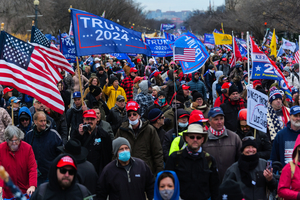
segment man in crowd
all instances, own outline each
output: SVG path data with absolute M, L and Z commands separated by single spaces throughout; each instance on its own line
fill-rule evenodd
M 30 112 L 28 108 L 27 107 L 24 107 L 20 108 L 18 115 L 19 124 L 16 126 L 24 132 L 24 134 L 26 134 L 31 130 L 32 126 L 32 117 Z
M 164 117 L 163 113 L 160 109 L 156 108 L 155 108 L 151 110 L 148 115 L 148 119 L 150 123 L 155 129 L 159 137 L 162 146 L 163 144 L 164 137 L 166 132 L 165 131 L 162 127 L 164 124 L 165 117 Z
M 134 101 L 127 102 L 126 108 L 128 116 L 128 121 L 123 123 L 116 134 L 115 138 L 122 137 L 126 138 L 129 142 L 131 146 L 132 150 L 132 156 L 139 158 L 145 161 L 148 165 L 154 174 L 156 174 L 162 170 L 163 170 L 163 154 L 161 145 L 160 140 L 156 131 L 154 127 L 150 125 L 148 121 L 143 122 L 140 118 L 141 118 L 140 111 L 140 107 L 138 103 Z
M 139 85 L 139 87 L 141 90 L 141 91 L 134 99 L 135 103 L 136 101 L 140 106 L 140 115 L 143 116 L 146 112 L 148 108 L 154 104 L 154 101 L 151 94 L 148 93 L 148 89 L 149 89 L 148 85 L 148 81 L 147 80 L 143 80 Z
M 93 164 L 98 174 L 100 175 L 104 167 L 110 162 L 112 157 L 111 153 L 112 149 L 112 145 L 110 137 L 107 132 L 100 127 L 96 125 L 97 123 L 97 118 L 95 110 L 88 110 L 83 113 L 83 123 L 80 124 L 78 129 L 75 132 L 73 138 L 77 139 L 81 142 L 82 146 L 88 149 L 88 153 L 87 160 Z
M 228 77 L 229 76 L 230 66 L 228 63 L 227 58 L 223 57 L 225 58 L 222 58 L 223 63 L 220 67 L 219 65 L 219 70 L 222 71 L 223 71 L 223 75 L 227 76 Z
M 225 82 L 225 84 L 224 82 L 221 88 L 222 94 L 222 95 L 219 96 L 216 100 L 214 104 L 214 107 L 220 107 L 222 103 L 223 104 L 229 97 L 228 98 L 229 94 L 229 89 L 232 84 L 229 82 Z
M 300 88 L 299 85 L 300 87 L 299 83 L 299 79 L 295 76 L 294 76 L 293 72 L 292 74 L 289 66 L 285 66 L 283 69 L 283 74 L 285 77 L 286 81 L 287 81 L 289 86 L 293 86 L 294 88 L 298 89 Z
M 225 119 L 224 118 L 224 114 L 222 109 L 218 107 L 215 107 L 210 110 L 208 114 L 209 122 L 210 126 L 208 130 L 208 138 L 207 142 L 203 146 L 203 150 L 207 152 L 215 158 L 216 160 L 220 180 L 222 180 L 227 168 L 237 161 L 240 155 L 240 149 L 242 145 L 241 140 L 237 134 L 228 129 L 224 124 Z
M 118 199 L 131 200 L 135 199 L 144 200 L 149 199 L 153 199 L 154 193 L 154 177 L 148 165 L 142 160 L 131 155 L 132 148 L 128 140 L 122 137 L 118 137 L 113 142 L 113 152 L 116 159 L 109 163 L 104 169 L 98 182 L 97 187 L 97 199 L 102 200 L 107 200 L 107 195 L 111 199 Z
M 61 152 L 56 148 L 63 145 L 62 140 L 59 134 L 56 130 L 50 128 L 50 124 L 47 122 L 45 113 L 41 111 L 37 111 L 33 116 L 34 125 L 32 130 L 29 131 L 25 136 L 24 141 L 31 145 L 33 149 L 37 163 L 38 167 L 38 185 L 48 181 L 48 175 L 51 163 Z
M 110 123 L 113 130 L 114 135 L 115 135 L 117 131 L 123 122 L 124 122 L 128 120 L 127 116 L 127 112 L 125 108 L 125 98 L 121 95 L 120 94 L 117 98 L 116 103 L 114 107 L 110 109 L 110 112 L 108 116 L 107 117 L 107 122 L 109 122 Z
M 101 127 L 102 129 L 108 133 L 112 141 L 114 139 L 114 135 L 111 125 L 107 122 L 101 119 L 102 115 L 99 108 L 98 107 L 94 107 L 93 109 L 95 112 L 97 117 L 97 121 L 96 125 Z
M 42 103 L 36 99 L 34 99 L 33 104 L 33 106 L 29 108 L 30 112 L 31 112 L 31 116 L 33 116 L 36 112 L 40 111 L 41 112 L 45 112 L 45 110 L 46 106 Z M 57 130 L 56 124 L 53 118 L 51 118 L 47 113 L 46 116 L 47 124 L 49 120 L 50 124 L 50 128 L 53 129 Z
M 200 79 L 199 81 L 200 73 L 201 72 L 196 72 L 192 74 L 192 81 L 188 82 L 188 86 L 190 86 L 190 91 L 194 91 L 195 90 L 202 94 L 202 95 L 204 98 L 205 101 L 207 98 L 205 85 Z
M 138 70 L 135 68 L 131 68 L 130 71 L 130 75 L 128 76 L 124 79 L 123 80 L 120 86 L 124 89 L 127 97 L 127 101 L 132 101 L 133 99 L 133 81 L 134 79 L 137 75 Z
M 104 71 L 103 66 L 99 66 L 97 69 L 97 71 L 96 75 L 99 79 L 100 83 L 100 86 L 103 90 L 104 85 L 106 84 L 106 80 L 108 77 L 107 78 L 107 73 Z
M 68 91 L 68 93 L 69 91 L 71 95 L 72 94 L 75 83 L 73 79 L 71 74 L 67 73 L 64 71 L 62 71 L 61 74 L 63 78 L 63 86 L 64 90 Z
M 166 164 L 165 169 L 175 171 L 179 179 L 180 185 L 180 197 L 184 199 L 201 199 L 205 200 L 211 198 L 211 200 L 217 200 L 218 196 L 219 178 L 215 159 L 207 153 L 203 151 L 202 146 L 207 140 L 207 133 L 200 124 L 191 124 L 188 128 L 187 132 L 184 132 L 183 136 L 184 140 L 188 145 L 182 150 L 172 153 L 168 159 Z

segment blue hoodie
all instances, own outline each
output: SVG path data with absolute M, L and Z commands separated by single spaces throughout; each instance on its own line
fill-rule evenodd
M 177 176 L 175 172 L 173 171 L 168 170 L 164 170 L 164 171 L 159 172 L 157 175 L 154 187 L 154 200 L 163 200 L 160 194 L 159 189 L 158 180 L 161 174 L 167 172 L 171 173 L 173 176 L 175 181 L 174 186 L 174 192 L 172 198 L 169 200 L 179 200 L 180 198 L 180 190 L 179 181 Z
M 26 112 L 30 117 L 30 121 L 28 127 L 24 128 L 20 122 L 20 120 L 19 121 L 19 125 L 18 125 L 21 130 L 23 130 L 24 133 L 27 134 L 27 132 L 31 130 L 32 124 L 32 116 L 30 111 L 27 107 L 23 106 L 25 107 L 20 108 L 18 115 L 18 119 L 20 119 L 20 114 L 23 112 Z

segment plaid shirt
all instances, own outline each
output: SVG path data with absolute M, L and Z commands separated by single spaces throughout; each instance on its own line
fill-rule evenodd
M 132 78 L 129 76 L 125 78 L 122 82 L 120 86 L 124 89 L 127 97 L 127 102 L 130 101 L 134 100 L 133 99 L 133 84 L 134 86 Z
M 143 116 L 146 111 L 147 111 L 148 107 L 152 106 L 154 103 L 154 99 L 153 101 L 152 95 L 148 94 L 144 94 L 143 92 L 139 93 L 134 99 L 134 101 L 135 101 L 140 105 L 140 109 L 141 111 L 140 116 Z

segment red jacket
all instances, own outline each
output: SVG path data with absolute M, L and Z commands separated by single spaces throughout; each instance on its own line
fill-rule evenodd
M 220 105 L 224 103 L 227 98 L 228 100 L 228 97 L 223 94 L 220 96 L 215 100 L 214 107 L 220 107 Z M 221 102 L 221 98 L 222 96 L 222 100 Z
M 37 166 L 34 154 L 32 147 L 27 142 L 21 141 L 18 149 L 14 154 L 9 148 L 7 142 L 0 143 L 0 165 L 2 165 L 8 173 L 10 177 L 14 184 L 18 186 L 21 190 L 24 195 L 30 186 L 34 186 L 37 187 Z M 3 198 L 14 198 L 10 191 L 8 187 L 4 186 L 4 183 L 1 178 L 0 183 L 0 187 L 3 187 Z
M 282 174 L 281 174 L 278 186 L 278 196 L 284 198 L 284 200 L 291 200 L 298 199 L 300 196 L 300 162 L 297 163 L 299 164 L 295 166 L 295 170 L 292 180 L 291 177 L 291 168 L 290 163 L 286 164 L 282 171 Z M 297 153 L 298 153 L 297 148 L 300 144 L 300 135 L 298 135 L 298 136 L 295 143 L 292 158 L 293 156 L 293 161 L 295 164 L 295 157 Z M 296 197 L 299 196 L 298 198 Z

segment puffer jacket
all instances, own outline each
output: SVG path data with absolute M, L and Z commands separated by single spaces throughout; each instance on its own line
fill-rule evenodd
M 119 95 L 121 95 L 125 98 L 125 102 L 127 102 L 127 97 L 125 92 L 123 88 L 119 86 L 118 86 L 117 90 L 115 89 L 113 85 L 109 86 L 107 86 L 105 85 L 103 89 L 103 93 L 104 93 L 108 96 L 107 107 L 110 109 L 115 106 L 116 100 Z
M 162 148 L 159 137 L 154 127 L 150 125 L 148 121 L 144 122 L 140 120 L 140 124 L 136 135 L 135 132 L 132 128 L 128 121 L 124 122 L 116 134 L 115 138 L 122 137 L 126 138 L 129 142 L 131 146 L 131 153 L 133 157 L 139 158 L 145 161 L 148 165 L 154 174 L 156 174 L 162 170 L 163 170 L 163 153 Z
M 4 135 L 4 131 L 6 127 L 10 124 L 12 120 L 10 116 L 6 110 L 4 108 L 0 107 L 0 143 L 4 142 L 5 140 Z
M 192 82 L 191 80 L 188 84 L 189 87 L 190 85 L 190 91 L 194 91 L 195 90 L 202 94 L 202 95 L 205 101 L 207 98 L 205 84 L 200 80 L 195 80 L 194 75 L 196 73 L 193 73 L 192 76 Z

